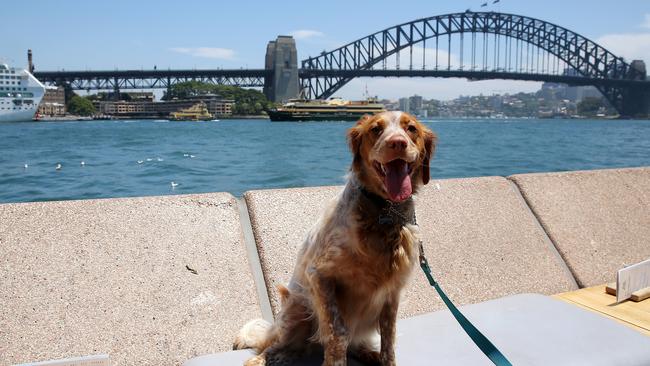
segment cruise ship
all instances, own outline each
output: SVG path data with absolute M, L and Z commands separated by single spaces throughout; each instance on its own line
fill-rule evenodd
M 38 109 L 39 104 L 45 93 L 45 87 L 30 73 L 27 70 L 11 67 L 6 64 L 0 63 L 0 122 L 32 121 Z
M 271 121 L 320 121 L 327 120 L 338 121 L 342 120 L 355 121 L 365 114 L 372 114 L 385 111 L 384 105 L 371 98 L 363 101 L 350 101 L 339 98 L 331 98 L 327 100 L 291 100 L 279 107 L 271 109 L 267 111 Z

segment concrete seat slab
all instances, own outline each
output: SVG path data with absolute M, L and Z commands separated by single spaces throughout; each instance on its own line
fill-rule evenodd
M 0 365 L 109 353 L 113 364 L 164 365 L 178 364 L 196 355 L 229 350 L 238 328 L 249 319 L 262 316 L 244 246 L 237 205 L 233 196 L 223 193 L 197 195 L 12 204 L 0 204 Z
M 581 286 L 587 287 L 614 281 L 617 269 L 650 258 L 650 168 L 641 168 L 615 169 L 569 172 L 514 175 L 510 177 L 519 187 L 523 195 L 556 246 Z
M 571 274 L 514 185 L 504 178 L 498 177 L 434 180 L 424 187 L 416 199 L 417 218 L 426 253 L 436 278 L 454 301 L 460 304 L 474 303 L 517 293 L 534 292 L 549 294 L 578 289 Z M 275 285 L 287 283 L 290 279 L 299 249 L 307 232 L 327 203 L 340 191 L 342 187 L 320 187 L 314 188 L 250 191 L 245 194 L 261 262 L 273 309 L 276 313 L 279 309 Z M 438 310 L 444 306 L 417 267 L 414 276 L 405 290 L 398 314 L 401 318 Z
M 540 366 L 544 365 L 599 366 L 638 366 L 650 364 L 650 338 L 600 315 L 552 298 L 536 294 L 521 294 L 461 307 L 463 312 L 495 345 L 513 365 Z M 493 365 L 472 342 L 455 320 L 449 311 L 445 310 L 400 320 L 397 327 L 396 364 L 416 366 L 443 365 Z M 186 361 L 184 366 L 239 365 L 253 354 L 250 350 L 208 355 Z M 293 366 L 312 366 L 321 365 L 322 355 L 312 355 L 311 357 L 296 361 Z

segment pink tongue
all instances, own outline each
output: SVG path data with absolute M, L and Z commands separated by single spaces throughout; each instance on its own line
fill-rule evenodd
M 412 192 L 411 181 L 408 171 L 408 165 L 404 160 L 398 159 L 390 162 L 384 165 L 386 175 L 384 183 L 391 200 L 395 202 L 400 202 L 410 197 Z

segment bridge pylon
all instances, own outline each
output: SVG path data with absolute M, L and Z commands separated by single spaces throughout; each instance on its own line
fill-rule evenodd
M 265 66 L 266 70 L 270 70 L 270 76 L 265 79 L 263 91 L 269 101 L 278 102 L 282 102 L 299 96 L 299 76 L 297 54 L 295 40 L 290 36 L 278 36 L 276 40 L 268 42 L 265 60 Z
M 620 103 L 617 109 L 622 116 L 627 117 L 644 117 L 650 114 L 650 90 L 642 86 L 633 85 L 620 90 Z M 641 60 L 635 60 L 631 62 L 630 66 L 635 72 L 633 79 L 636 80 L 646 80 L 647 76 L 645 62 Z

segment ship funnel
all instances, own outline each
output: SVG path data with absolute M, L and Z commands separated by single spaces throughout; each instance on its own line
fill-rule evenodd
M 28 70 L 31 74 L 32 73 L 34 72 L 34 68 L 32 54 L 32 50 L 30 49 L 29 48 L 27 53 L 28 63 Z

